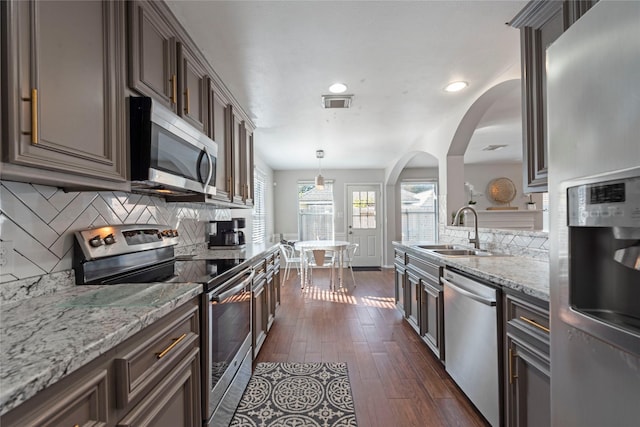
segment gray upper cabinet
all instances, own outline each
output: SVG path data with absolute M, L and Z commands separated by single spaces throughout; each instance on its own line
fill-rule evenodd
M 254 173 L 253 175 L 254 168 L 253 139 L 253 131 L 244 120 L 242 124 L 244 128 L 244 137 L 242 143 L 242 178 L 243 200 L 246 206 L 253 206 Z
M 552 0 L 533 0 L 511 20 L 510 25 L 520 30 L 521 44 L 523 141 L 523 184 L 525 192 L 547 192 L 548 162 L 546 131 L 546 73 L 545 68 L 547 47 L 555 41 L 566 29 L 583 15 L 597 0 L 558 1 Z
M 178 47 L 179 64 L 178 73 L 178 78 L 180 82 L 180 93 L 178 97 L 178 111 L 181 116 L 191 124 L 202 132 L 207 133 L 209 81 L 206 69 L 191 51 L 187 45 L 179 42 Z
M 156 8 L 153 3 L 143 2 L 129 2 L 129 86 L 140 93 L 152 97 L 175 112 L 177 112 L 177 95 L 178 87 L 177 74 L 176 41 L 175 32 Z
M 3 125 L 3 169 L 2 178 L 74 188 L 127 189 L 126 120 L 124 105 L 125 61 L 125 3 L 111 1 L 97 2 L 11 1 L 2 3 L 3 12 L 4 66 L 6 73 L 6 91 L 3 95 L 2 106 L 6 119 Z
M 230 142 L 228 138 L 229 128 L 229 116 L 230 112 L 229 103 L 219 89 L 215 86 L 213 82 L 210 82 L 209 109 L 210 118 L 209 125 L 209 135 L 218 145 L 218 150 L 216 172 L 216 182 L 215 182 L 217 193 L 215 198 L 228 202 L 230 201 L 231 189 L 231 163 L 232 165 Z
M 242 157 L 245 132 L 245 127 L 239 115 L 232 108 L 230 120 L 231 128 L 230 137 L 232 154 L 231 152 L 232 162 L 232 194 L 233 202 L 237 204 L 244 204 L 243 195 L 243 186 L 244 180 L 242 179 L 243 167 Z

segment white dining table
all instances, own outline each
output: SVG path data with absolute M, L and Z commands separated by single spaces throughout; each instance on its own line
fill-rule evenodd
M 344 256 L 344 252 L 351 243 L 347 241 L 333 240 L 312 240 L 308 241 L 299 241 L 294 244 L 295 249 L 300 251 L 301 267 L 301 288 L 307 287 L 308 283 L 307 265 L 308 261 L 308 252 L 316 250 L 332 251 L 338 255 L 338 265 L 339 263 L 338 276 L 339 288 L 343 289 L 343 278 Z M 334 268 L 332 265 L 331 270 L 331 278 L 330 283 L 331 291 L 335 292 Z

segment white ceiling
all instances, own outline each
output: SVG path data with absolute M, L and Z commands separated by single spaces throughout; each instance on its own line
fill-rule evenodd
M 427 141 L 424 149 L 435 155 L 445 153 L 462 116 L 479 96 L 497 83 L 520 76 L 519 32 L 505 24 L 525 5 L 527 1 L 448 1 L 168 1 L 170 7 L 201 49 L 218 74 L 255 123 L 256 150 L 261 158 L 275 170 L 318 168 L 315 149 L 325 149 L 322 169 L 391 168 L 404 153 L 421 149 L 421 142 L 436 134 L 436 141 Z M 517 161 L 521 156 L 520 92 L 515 90 L 488 110 L 473 136 L 464 162 Z M 333 82 L 345 82 L 354 98 L 351 109 L 322 109 L 321 97 Z M 471 84 L 466 90 L 453 94 L 443 92 L 444 85 L 453 80 L 465 80 Z M 409 165 L 422 166 L 436 163 L 434 156 L 421 156 Z M 508 149 L 485 153 L 479 149 L 490 144 L 508 144 Z

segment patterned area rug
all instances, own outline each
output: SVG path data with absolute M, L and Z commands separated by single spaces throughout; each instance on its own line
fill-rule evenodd
M 352 427 L 357 426 L 355 413 L 346 363 L 258 363 L 253 375 L 241 400 L 230 426 L 235 427 Z

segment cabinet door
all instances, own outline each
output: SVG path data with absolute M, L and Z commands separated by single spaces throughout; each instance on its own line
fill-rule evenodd
M 175 112 L 177 111 L 177 77 L 176 70 L 177 66 L 175 33 L 169 25 L 151 3 L 137 1 L 129 3 L 129 86 L 144 95 L 152 97 L 165 106 Z
M 242 180 L 243 200 L 246 205 L 253 206 L 253 173 L 254 169 L 253 152 L 253 132 L 244 121 L 242 125 L 244 129 L 243 131 L 244 135 L 242 139 L 242 160 L 241 158 L 242 166 Z
M 202 132 L 207 133 L 208 113 L 208 104 L 209 82 L 207 73 L 204 67 L 186 45 L 178 43 L 179 62 L 178 77 L 180 85 L 179 89 L 180 93 L 178 99 L 178 112 L 189 123 Z
M 242 176 L 243 171 L 242 158 L 242 147 L 244 142 L 245 132 L 244 124 L 239 116 L 233 110 L 230 118 L 231 130 L 232 151 L 231 155 L 232 161 L 232 191 L 233 203 L 242 204 L 244 203 L 242 195 L 243 195 L 242 188 L 243 181 Z
M 266 288 L 266 299 L 267 317 L 267 322 L 266 326 L 267 332 L 271 329 L 275 314 L 275 289 L 274 285 L 273 274 L 269 273 L 267 277 Z
M 256 358 L 266 337 L 267 315 L 268 315 L 266 305 L 266 296 L 265 292 L 266 278 L 263 277 L 254 287 L 253 293 L 252 320 L 252 333 L 253 355 L 254 359 Z
M 274 266 L 274 275 L 273 275 L 275 295 L 275 300 L 274 315 L 280 305 L 281 301 L 281 284 L 280 261 L 280 254 L 278 251 L 275 255 Z
M 521 35 L 522 104 L 523 128 L 523 180 L 525 192 L 547 192 L 548 160 L 546 134 L 546 49 L 553 42 L 588 10 L 595 4 L 598 0 L 566 0 L 562 1 L 544 0 L 529 3 L 510 23 L 513 27 L 520 29 Z
M 443 291 L 439 288 L 429 283 L 422 281 L 423 285 L 421 299 L 421 305 L 420 320 L 421 322 L 420 333 L 423 339 L 439 359 L 444 359 L 442 341 L 443 343 Z
M 70 381 L 67 377 L 65 386 L 58 382 L 51 388 L 57 390 L 48 399 L 44 398 L 44 403 L 37 403 L 43 400 L 36 397 L 14 410 L 2 416 L 1 426 L 12 427 L 34 426 L 45 427 L 87 425 L 98 427 L 106 426 L 109 420 L 109 388 L 111 381 L 107 368 L 103 367 L 81 378 Z
M 405 295 L 406 291 L 405 284 L 406 280 L 405 271 L 404 267 L 397 264 L 395 264 L 395 300 L 395 304 L 397 309 L 406 317 L 405 300 Z
M 62 172 L 70 176 L 69 182 L 59 181 L 54 184 L 61 186 L 68 185 L 110 187 L 108 182 L 125 183 L 127 177 L 126 158 L 126 123 L 124 95 L 125 72 L 124 63 L 125 3 L 108 1 L 100 2 L 16 1 L 4 4 L 8 36 L 6 45 L 8 90 L 2 102 L 7 115 L 3 137 L 7 138 L 6 161 L 19 165 Z M 99 178 L 92 182 L 85 182 L 86 177 Z M 47 182 L 45 176 L 39 181 Z M 74 179 L 72 175 L 84 177 Z
M 209 101 L 210 103 L 210 113 L 209 136 L 217 143 L 218 147 L 215 187 L 217 191 L 216 198 L 226 201 L 230 201 L 231 185 L 231 164 L 229 160 L 231 149 L 229 146 L 230 142 L 228 138 L 229 128 L 228 116 L 229 110 L 229 103 L 223 96 L 219 90 L 211 83 L 212 87 L 210 91 Z
M 406 284 L 408 288 L 407 296 L 409 300 L 407 302 L 405 306 L 407 311 L 406 316 L 409 323 L 415 330 L 419 332 L 420 326 L 419 312 L 421 288 L 421 281 L 418 276 L 407 270 L 406 279 Z
M 164 426 L 169 427 L 194 427 L 202 425 L 200 406 L 200 378 L 199 369 L 200 365 L 199 348 L 191 351 L 148 395 L 117 424 L 118 427 L 142 427 L 147 426 L 160 427 Z
M 512 336 L 507 336 L 508 361 L 507 366 L 508 370 L 507 405 L 507 425 L 511 426 L 532 427 L 545 427 L 550 425 L 550 372 L 548 359 L 533 346 L 528 346 L 525 340 L 516 339 Z
M 561 35 L 564 30 L 563 23 L 562 2 L 549 2 L 556 5 L 554 10 L 538 16 L 521 29 L 521 38 L 523 105 L 523 159 L 525 192 L 547 192 L 548 159 L 546 136 L 546 75 L 545 71 L 546 53 L 546 48 Z

